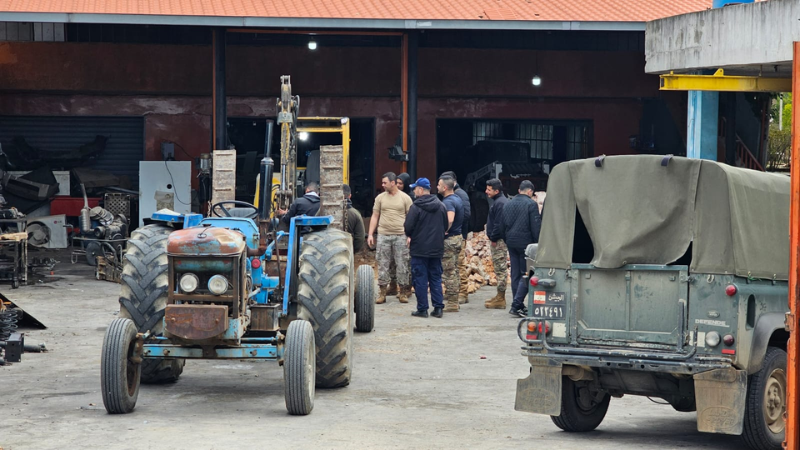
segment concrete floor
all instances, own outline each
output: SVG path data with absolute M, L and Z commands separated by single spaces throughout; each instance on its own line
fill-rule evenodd
M 697 433 L 694 413 L 680 413 L 641 397 L 613 399 L 605 421 L 594 433 L 568 434 L 558 430 L 549 418 L 513 410 L 516 379 L 527 375 L 528 367 L 515 332 L 516 321 L 503 311 L 483 309 L 482 302 L 493 295 L 492 288 L 481 289 L 459 313 L 446 314 L 443 319 L 410 317 L 413 306 L 399 304 L 395 298 L 376 308 L 376 330 L 355 336 L 356 356 L 353 383 L 344 389 L 317 392 L 315 410 L 307 417 L 288 416 L 284 406 L 282 371 L 276 363 L 189 361 L 180 380 L 176 384 L 142 387 L 135 412 L 121 416 L 107 415 L 101 401 L 99 373 L 101 346 L 105 329 L 117 310 L 118 285 L 93 279 L 89 267 L 81 263 L 71 266 L 63 256 L 53 278 L 16 290 L 3 287 L 2 292 L 23 306 L 50 328 L 27 333 L 28 343 L 47 342 L 49 353 L 25 355 L 22 363 L 0 368 L 0 448 L 6 450 L 82 448 L 115 449 L 258 449 L 270 447 L 374 449 L 439 448 L 467 449 L 544 448 L 548 449 L 699 448 L 732 450 L 742 448 L 737 437 Z

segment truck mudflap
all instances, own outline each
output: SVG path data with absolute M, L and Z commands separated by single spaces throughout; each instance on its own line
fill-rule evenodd
M 539 364 L 535 361 L 531 361 L 531 374 L 526 378 L 518 379 L 516 393 L 515 410 L 520 411 L 557 416 L 561 413 L 562 391 L 562 364 L 545 360 Z
M 700 432 L 736 435 L 741 435 L 743 431 L 743 426 L 747 388 L 747 375 L 746 371 L 728 368 L 709 371 L 694 375 L 695 394 L 697 409 L 697 427 Z

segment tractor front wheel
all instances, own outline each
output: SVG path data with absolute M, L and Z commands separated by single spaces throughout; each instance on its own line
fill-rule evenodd
M 313 409 L 314 404 L 316 363 L 314 333 L 313 328 L 309 322 L 304 320 L 295 320 L 289 324 L 287 332 L 284 365 L 284 377 L 285 401 L 288 412 L 292 415 L 308 415 Z
M 130 413 L 134 408 L 138 397 L 141 373 L 141 364 L 137 359 L 135 352 L 137 330 L 135 325 L 131 320 L 116 318 L 108 327 L 105 334 L 101 359 L 101 387 L 103 403 L 109 414 L 119 414 Z

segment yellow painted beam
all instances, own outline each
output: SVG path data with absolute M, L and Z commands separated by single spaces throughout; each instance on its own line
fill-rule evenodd
M 774 78 L 751 76 L 725 76 L 723 69 L 718 69 L 714 75 L 696 75 L 676 74 L 660 75 L 660 90 L 671 91 L 708 91 L 731 92 L 792 92 L 792 78 Z

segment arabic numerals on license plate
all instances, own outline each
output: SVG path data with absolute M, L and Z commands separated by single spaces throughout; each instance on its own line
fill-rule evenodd
M 535 306 L 533 312 L 533 317 L 548 318 L 558 319 L 564 317 L 563 309 L 559 306 Z

